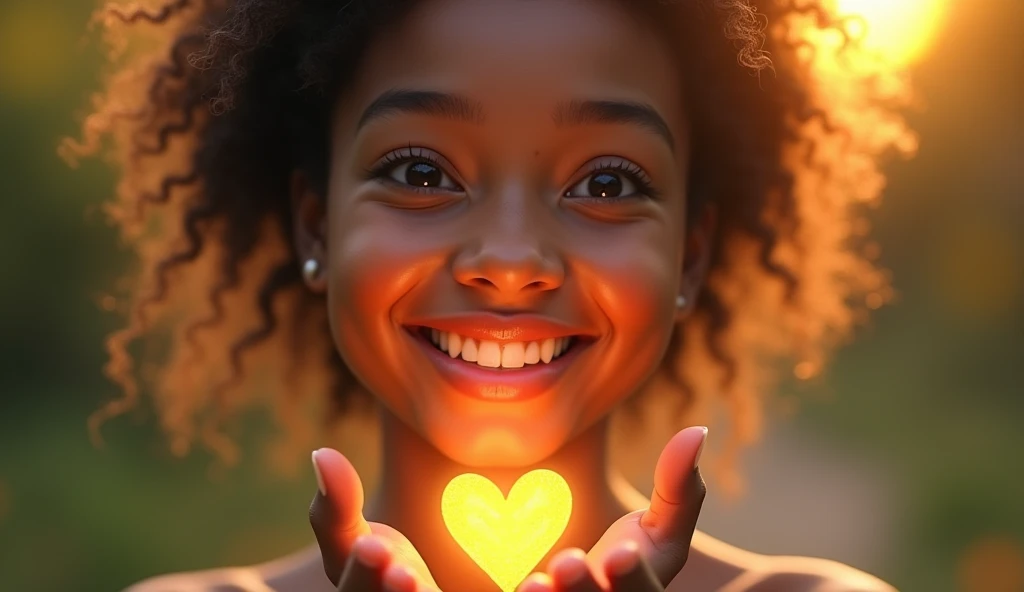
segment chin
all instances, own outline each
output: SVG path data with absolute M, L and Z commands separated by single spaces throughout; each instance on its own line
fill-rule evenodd
M 428 440 L 443 454 L 456 463 L 477 468 L 510 468 L 525 467 L 537 464 L 554 454 L 565 444 L 568 434 L 566 429 L 566 437 L 560 437 L 548 429 L 542 437 L 538 426 L 485 426 L 477 424 L 471 427 L 462 426 L 461 430 L 454 432 L 446 430 L 442 433 L 428 434 Z

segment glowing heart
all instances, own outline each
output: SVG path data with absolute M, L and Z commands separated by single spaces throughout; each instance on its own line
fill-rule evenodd
M 571 492 L 564 478 L 551 470 L 534 470 L 521 477 L 512 487 L 506 500 L 496 485 L 485 477 L 475 474 L 464 474 L 454 478 L 446 487 L 442 496 L 442 518 L 455 540 L 465 551 L 504 592 L 512 592 L 531 572 L 554 545 L 565 530 L 572 510 Z

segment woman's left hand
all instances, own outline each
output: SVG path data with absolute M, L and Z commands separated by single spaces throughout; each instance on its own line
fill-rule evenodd
M 549 563 L 547 573 L 534 573 L 519 586 L 518 592 L 663 592 L 684 566 L 706 490 L 704 483 L 696 466 L 707 434 L 706 427 L 686 428 L 675 435 L 661 453 L 654 473 L 654 488 L 649 507 L 626 515 L 611 526 L 589 553 L 576 549 L 567 549 L 557 553 Z

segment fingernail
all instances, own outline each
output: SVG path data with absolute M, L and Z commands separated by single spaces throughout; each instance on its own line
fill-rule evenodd
M 319 491 L 322 497 L 326 497 L 326 486 L 324 480 L 317 462 L 317 454 L 318 450 L 314 450 L 311 455 L 311 459 L 315 474 Z
M 551 578 L 547 574 L 539 573 L 532 574 L 517 587 L 517 592 L 550 592 L 553 588 L 554 584 Z
M 623 576 L 635 569 L 639 561 L 639 550 L 637 544 L 632 541 L 627 541 L 618 550 L 611 554 L 606 563 L 606 566 L 611 575 L 618 576 Z
M 565 555 L 556 566 L 555 578 L 562 584 L 569 585 L 573 585 L 583 580 L 587 572 L 587 567 L 585 561 L 585 553 L 581 550 L 577 549 L 565 552 Z
M 353 552 L 361 563 L 372 569 L 383 567 L 388 560 L 389 549 L 382 539 L 371 535 L 361 535 L 353 544 Z
M 708 428 L 705 426 L 701 426 L 703 431 L 702 438 L 695 456 L 694 463 L 694 470 L 698 467 L 701 455 L 703 451 L 707 438 L 708 432 Z
M 386 571 L 384 575 L 384 588 L 389 592 L 402 592 L 408 590 L 415 590 L 416 586 L 416 581 L 415 577 L 409 569 L 402 565 L 391 564 Z

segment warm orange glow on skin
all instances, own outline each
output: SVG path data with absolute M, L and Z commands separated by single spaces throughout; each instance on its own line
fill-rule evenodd
M 839 15 L 858 15 L 863 17 L 868 30 L 864 41 L 867 48 L 877 51 L 894 64 L 899 65 L 906 65 L 918 59 L 929 49 L 948 9 L 948 0 L 834 0 Z
M 572 498 L 570 489 L 562 476 L 551 470 L 534 470 L 521 477 L 512 487 L 506 500 L 495 484 L 481 475 L 465 474 L 455 477 L 446 487 L 442 496 L 442 514 L 445 524 L 455 540 L 504 592 L 512 592 L 525 579 L 557 541 L 565 530 L 572 510 Z

